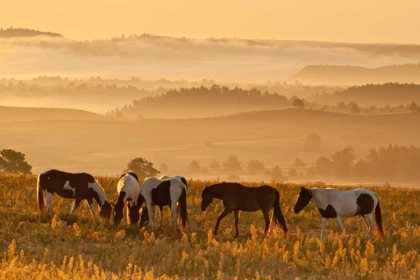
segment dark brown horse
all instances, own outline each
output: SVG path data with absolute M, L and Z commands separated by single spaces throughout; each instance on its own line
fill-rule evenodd
M 279 226 L 280 225 L 285 233 L 287 232 L 287 228 L 285 220 L 280 209 L 279 192 L 275 189 L 266 185 L 258 187 L 245 187 L 240 184 L 234 183 L 220 183 L 205 188 L 202 193 L 202 201 L 201 208 L 203 212 L 210 205 L 214 198 L 223 200 L 224 210 L 218 218 L 214 232 L 215 236 L 217 233 L 220 221 L 231 212 L 234 212 L 236 232 L 236 237 L 239 235 L 238 222 L 239 211 L 254 212 L 260 210 L 262 211 L 265 222 L 265 234 L 267 234 L 270 225 L 269 212 L 273 207 L 273 212 L 272 219 L 275 225 Z

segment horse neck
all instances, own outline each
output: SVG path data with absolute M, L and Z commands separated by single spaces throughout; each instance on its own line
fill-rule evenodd
M 311 202 L 312 202 L 318 206 L 319 207 L 323 207 L 326 202 L 325 192 L 328 190 L 322 189 L 310 189 L 312 193 L 313 197 L 312 196 Z
M 93 196 L 93 197 L 100 206 L 101 207 L 105 205 L 107 201 L 107 198 L 105 193 L 103 189 L 96 180 L 94 184 L 93 191 L 97 194 Z
M 222 185 L 215 185 L 211 187 L 210 192 L 213 196 L 214 198 L 221 199 L 223 198 L 223 195 L 226 190 L 226 187 Z

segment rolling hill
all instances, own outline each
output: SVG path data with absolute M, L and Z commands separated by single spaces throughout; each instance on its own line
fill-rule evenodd
M 311 65 L 307 66 L 289 79 L 293 81 L 298 81 L 305 84 L 318 84 L 341 85 L 360 85 L 370 83 L 387 83 L 391 82 L 406 83 L 420 83 L 420 64 L 406 64 L 404 65 L 393 65 L 376 68 L 369 68 L 354 66 L 324 65 Z
M 7 29 L 1 29 L 0 32 L 0 38 L 10 38 L 31 37 L 40 36 L 57 37 L 63 37 L 61 34 L 57 33 L 49 32 L 45 32 L 31 29 L 23 28 L 9 28 Z
M 188 175 L 188 164 L 195 159 L 204 167 L 214 160 L 222 162 L 229 156 L 233 154 L 238 156 L 244 168 L 251 159 L 261 161 L 269 167 L 286 164 L 298 157 L 307 162 L 313 161 L 320 156 L 329 156 L 348 145 L 352 145 L 358 156 L 363 157 L 370 148 L 388 144 L 409 145 L 420 145 L 420 114 L 353 115 L 308 110 L 288 109 L 237 114 L 223 117 L 172 120 L 161 119 L 132 120 L 100 118 L 89 120 L 53 120 L 18 122 L 19 121 L 2 122 L 0 133 L 0 148 L 10 148 L 18 150 L 26 154 L 29 163 L 33 165 L 35 173 L 49 168 L 57 168 L 70 171 L 86 171 L 96 174 L 118 174 L 124 169 L 129 160 L 138 157 L 143 157 L 158 165 L 164 161 L 169 167 L 170 173 L 179 173 Z M 312 133 L 317 133 L 322 139 L 322 146 L 319 151 L 311 153 L 304 152 L 305 138 Z
M 32 121 L 53 120 L 94 120 L 100 120 L 105 118 L 104 116 L 86 111 L 74 109 L 56 108 L 38 108 L 16 107 L 12 107 L 0 106 L 0 122 Z

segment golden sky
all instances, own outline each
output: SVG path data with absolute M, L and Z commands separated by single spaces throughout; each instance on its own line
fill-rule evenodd
M 71 39 L 102 39 L 123 35 L 148 33 L 171 36 L 184 36 L 189 38 L 226 37 L 331 41 L 398 43 L 420 43 L 420 37 L 418 33 L 420 29 L 420 0 L 247 0 L 174 0 L 74 0 L 68 1 L 46 0 L 14 0 L 12 1 L 2 1 L 0 11 L 0 27 L 22 27 L 46 31 L 58 32 Z

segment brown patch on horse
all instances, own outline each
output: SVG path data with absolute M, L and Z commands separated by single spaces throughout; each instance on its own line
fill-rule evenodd
M 371 214 L 373 212 L 374 208 L 374 201 L 370 194 L 365 193 L 361 193 L 357 199 L 357 211 L 356 215 L 360 214 L 361 215 Z

